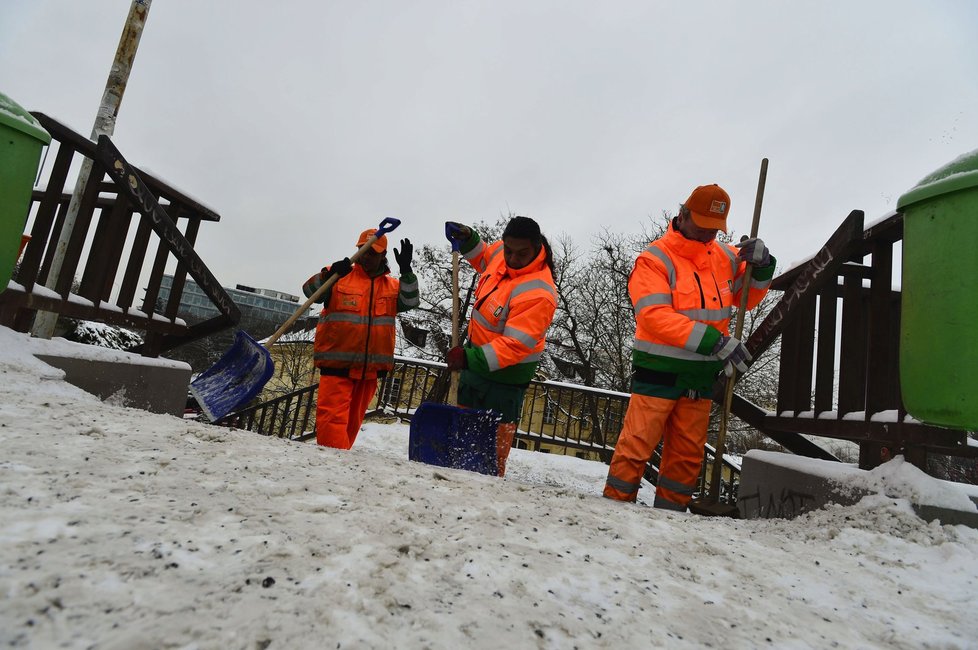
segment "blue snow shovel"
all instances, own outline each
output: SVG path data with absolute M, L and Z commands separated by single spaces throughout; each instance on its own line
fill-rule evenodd
M 319 300 L 337 280 L 338 276 L 334 274 L 295 311 L 262 345 L 244 331 L 237 332 L 235 342 L 220 360 L 191 383 L 189 389 L 209 421 L 213 422 L 222 418 L 239 406 L 248 402 L 258 394 L 271 377 L 275 367 L 268 349 L 295 323 L 299 317 L 307 313 L 312 304 Z M 388 217 L 379 224 L 377 230 L 349 259 L 353 263 L 382 236 L 400 226 L 400 220 Z
M 447 405 L 428 401 L 422 403 L 412 416 L 409 433 L 409 459 L 443 467 L 462 469 L 495 476 L 498 472 L 496 444 L 496 433 L 501 417 L 496 411 L 461 408 L 457 406 L 457 399 L 459 375 L 458 371 L 451 371 Z M 457 347 L 459 340 L 459 242 L 452 239 L 452 323 L 451 348 Z
M 496 442 L 496 431 L 501 418 L 495 411 L 470 409 L 426 401 L 417 408 L 411 420 L 409 438 L 409 459 L 437 466 L 467 470 L 494 476 L 498 474 Z

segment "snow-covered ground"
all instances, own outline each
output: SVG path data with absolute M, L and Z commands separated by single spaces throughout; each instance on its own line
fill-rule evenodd
M 876 494 L 850 507 L 833 507 L 793 520 L 713 520 L 601 499 L 605 465 L 514 449 L 505 480 L 408 462 L 406 425 L 370 423 L 348 453 L 109 405 L 61 381 L 61 373 L 32 358 L 25 337 L 0 327 L 0 446 L 0 493 L 0 645 L 39 648 L 648 648 L 966 648 L 978 646 L 978 530 L 919 520 L 906 499 Z M 927 482 L 906 468 L 883 472 L 892 480 Z

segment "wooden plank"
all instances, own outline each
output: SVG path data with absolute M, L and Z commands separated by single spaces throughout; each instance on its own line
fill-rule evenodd
M 68 210 L 68 204 L 64 204 L 59 206 L 54 225 L 50 233 L 50 237 L 48 241 L 41 267 L 37 275 L 36 282 L 42 285 L 46 285 L 48 276 L 52 265 L 56 247 L 56 244 L 60 237 L 64 224 Z
M 838 301 L 835 294 L 837 290 L 835 286 L 828 286 L 820 293 L 818 301 L 817 349 L 815 363 L 814 412 L 819 413 L 832 410 L 834 403 L 836 328 L 838 309 Z
M 864 303 L 861 289 L 862 279 L 855 277 L 847 277 L 844 282 L 842 306 L 838 409 L 840 417 L 846 413 L 865 411 L 866 361 L 866 333 Z
M 99 294 L 101 283 L 104 278 L 109 260 L 107 255 L 100 255 L 91 254 L 95 251 L 100 251 L 105 248 L 108 238 L 108 232 L 111 226 L 109 213 L 103 210 L 96 221 L 94 234 L 92 240 L 89 257 L 86 262 L 79 287 L 78 294 L 90 300 L 99 300 Z
M 858 467 L 863 470 L 870 470 L 878 466 L 887 460 L 884 456 L 883 451 L 885 447 L 888 451 L 887 456 L 889 456 L 889 446 L 883 443 L 873 440 L 866 440 L 859 443 Z
M 892 334 L 888 342 L 887 356 L 892 379 L 888 384 L 890 392 L 888 396 L 888 403 L 895 404 L 900 411 L 901 419 L 906 413 L 902 398 L 899 363 L 900 353 L 901 311 L 902 300 L 899 292 L 892 292 L 888 299 L 890 325 Z
M 814 297 L 826 283 L 835 281 L 838 269 L 846 260 L 854 243 L 861 240 L 864 215 L 862 211 L 853 210 L 842 224 L 808 264 L 799 271 L 794 281 L 768 315 L 747 341 L 747 346 L 754 358 L 770 346 L 792 316 L 794 309 L 806 299 Z
M 60 296 L 65 297 L 72 291 L 82 254 L 85 245 L 95 208 L 95 202 L 98 196 L 98 186 L 104 173 L 100 165 L 96 162 L 92 167 L 88 182 L 82 193 L 77 215 L 71 233 L 54 289 Z
M 89 320 L 129 328 L 182 336 L 186 336 L 187 326 L 102 308 L 69 300 L 8 289 L 0 295 L 5 306 L 29 311 L 47 311 L 82 320 Z
M 963 444 L 966 438 L 966 432 L 912 422 L 880 421 L 869 421 L 861 419 L 846 420 L 803 418 L 787 418 L 769 415 L 764 418 L 763 425 L 769 429 L 854 441 L 874 441 L 891 445 L 898 443 L 952 446 Z
M 771 426 L 771 422 L 785 421 L 791 423 L 795 422 L 796 418 L 777 418 L 770 415 L 764 410 L 735 393 L 731 410 L 742 420 L 790 451 L 798 455 L 826 460 L 838 461 L 839 459 L 813 442 L 795 432 L 791 427 L 783 428 Z
M 812 379 L 815 339 L 815 313 L 816 303 L 815 296 L 812 295 L 799 303 L 791 327 L 797 338 L 796 364 L 796 372 L 797 376 L 794 386 L 794 394 L 792 400 L 796 412 L 810 411 L 812 407 L 813 377 Z
M 153 264 L 147 284 L 141 309 L 148 314 L 158 313 L 157 304 L 165 268 L 170 251 L 166 241 L 159 239 L 157 244 L 157 248 Z
M 38 278 L 44 253 L 51 238 L 52 229 L 58 209 L 57 197 L 64 186 L 74 153 L 72 149 L 62 144 L 59 148 L 51 173 L 47 180 L 47 187 L 39 204 L 31 232 L 32 238 L 25 251 L 17 278 L 18 282 L 30 291 L 36 282 L 43 282 Z
M 904 229 L 903 214 L 894 211 L 881 220 L 868 227 L 864 231 L 863 239 L 868 246 L 861 251 L 865 254 L 869 254 L 871 248 L 877 242 L 887 242 L 892 243 L 902 240 Z
M 173 277 L 168 302 L 165 308 L 165 314 L 168 318 L 172 318 L 177 315 L 184 290 L 187 274 L 187 269 L 186 264 L 178 260 L 177 266 Z M 198 227 L 200 223 L 200 219 L 193 219 L 188 222 L 185 236 L 192 245 L 196 237 Z M 179 205 L 175 206 L 171 206 L 179 210 Z
M 120 259 L 128 225 L 126 202 L 124 200 L 112 201 L 100 209 L 99 216 L 78 293 L 93 301 L 107 300 Z
M 872 381 L 868 381 L 866 387 L 866 412 L 873 413 L 898 408 L 899 402 L 891 399 L 894 393 L 893 386 L 898 380 L 895 373 L 896 368 L 891 351 L 898 332 L 893 326 L 890 309 L 890 298 L 892 278 L 893 243 L 886 241 L 875 241 L 872 247 L 872 265 L 874 272 L 870 287 L 870 295 L 868 307 L 867 362 Z
M 105 246 L 105 255 L 108 259 L 105 268 L 105 274 L 102 279 L 99 289 L 99 299 L 106 302 L 110 300 L 113 285 L 118 272 L 132 220 L 133 212 L 130 206 L 124 197 L 120 197 L 109 217 L 112 224 L 109 237 Z
M 794 398 L 797 392 L 795 386 L 798 379 L 799 369 L 799 338 L 795 332 L 796 326 L 792 323 L 788 323 L 783 330 L 780 347 L 779 379 L 777 389 L 777 412 L 798 410 L 794 402 Z

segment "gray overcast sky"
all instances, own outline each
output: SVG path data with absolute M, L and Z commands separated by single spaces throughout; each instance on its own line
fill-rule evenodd
M 200 254 L 224 285 L 242 283 L 298 293 L 302 281 L 327 262 L 352 253 L 358 233 L 388 215 L 404 220 L 396 235 L 420 244 L 442 242 L 443 220 L 490 221 L 509 212 L 535 217 L 551 239 L 567 234 L 585 247 L 602 227 L 635 234 L 650 215 L 675 209 L 697 184 L 718 182 L 732 194 L 731 223 L 739 233 L 749 230 L 761 158 L 771 159 L 760 232 L 784 266 L 815 253 L 851 209 L 864 209 L 869 222 L 895 208 L 897 198 L 923 176 L 978 144 L 978 4 L 970 0 L 660 2 L 547 0 L 442 1 L 154 0 L 116 126 L 115 140 L 125 155 L 221 213 L 222 223 L 205 225 L 197 242 Z M 3 0 L 0 4 L 0 90 L 30 110 L 43 110 L 88 136 L 131 1 Z

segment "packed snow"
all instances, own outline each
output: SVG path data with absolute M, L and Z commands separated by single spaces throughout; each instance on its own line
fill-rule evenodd
M 33 358 L 25 336 L 0 327 L 2 482 L 0 545 L 0 645 L 37 648 L 626 648 L 966 648 L 978 646 L 978 618 L 972 613 L 978 588 L 978 530 L 918 519 L 907 499 L 882 490 L 849 507 L 833 506 L 790 520 L 741 520 L 705 518 L 605 500 L 600 495 L 607 467 L 574 458 L 513 450 L 506 479 L 408 462 L 406 424 L 368 421 L 353 449 L 344 452 L 107 404 L 63 382 L 61 372 Z M 879 486 L 928 480 L 899 468 L 880 472 Z

